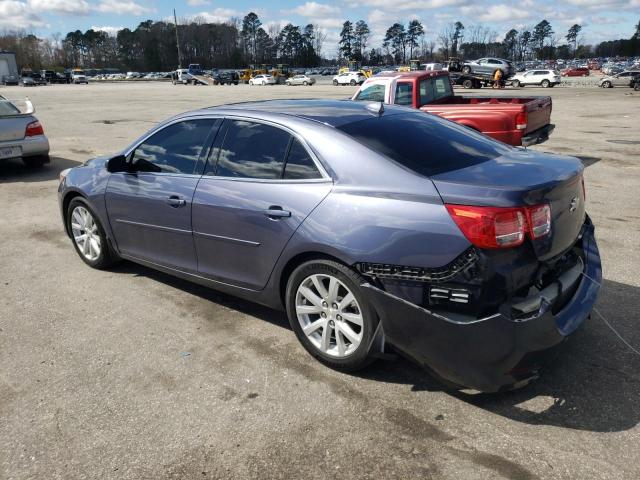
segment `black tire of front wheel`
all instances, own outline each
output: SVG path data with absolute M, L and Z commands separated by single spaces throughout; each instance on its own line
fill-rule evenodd
M 67 230 L 70 234 L 71 241 L 78 255 L 84 263 L 95 269 L 104 269 L 117 261 L 117 257 L 111 252 L 109 243 L 99 218 L 83 197 L 75 197 L 69 204 L 66 213 Z M 100 238 L 101 246 L 101 252 L 97 259 L 92 261 L 86 258 L 80 251 L 78 246 L 74 240 L 71 225 L 72 211 L 79 206 L 85 208 L 92 216 L 97 227 Z
M 306 262 L 297 267 L 288 278 L 285 297 L 287 315 L 291 326 L 300 342 L 310 355 L 331 368 L 343 371 L 358 371 L 371 363 L 376 359 L 372 356 L 371 347 L 379 321 L 374 309 L 366 300 L 362 293 L 360 285 L 366 281 L 361 275 L 342 264 L 331 260 L 318 259 Z M 310 341 L 304 333 L 297 318 L 295 307 L 295 299 L 299 285 L 311 275 L 319 273 L 333 276 L 345 284 L 353 294 L 361 309 L 363 320 L 363 337 L 359 346 L 355 352 L 344 358 L 336 358 L 328 355 L 317 349 Z

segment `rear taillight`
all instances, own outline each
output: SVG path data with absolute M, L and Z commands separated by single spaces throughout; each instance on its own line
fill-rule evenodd
M 526 130 L 527 126 L 527 113 L 525 112 L 519 112 L 516 116 L 516 129 L 521 130 Z
M 527 234 L 534 240 L 549 234 L 551 230 L 551 213 L 549 205 L 540 205 L 529 207 L 506 208 L 502 207 L 486 207 L 448 204 L 446 208 L 454 221 L 468 240 L 477 247 L 490 249 L 514 247 L 523 243 Z
M 43 135 L 44 133 L 43 127 L 39 121 L 35 121 L 30 123 L 26 126 L 25 137 L 37 136 L 38 135 Z
M 529 232 L 533 240 L 546 235 L 551 231 L 551 212 L 549 204 L 532 207 L 527 207 L 525 210 L 527 214 L 527 220 L 529 228 Z

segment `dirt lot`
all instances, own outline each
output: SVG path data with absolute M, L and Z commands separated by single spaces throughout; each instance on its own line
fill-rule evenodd
M 556 365 L 536 383 L 518 392 L 490 396 L 447 393 L 425 373 L 404 360 L 377 363 L 358 375 L 338 374 L 313 361 L 297 342 L 283 315 L 125 262 L 110 271 L 92 271 L 80 261 L 62 230 L 56 198 L 57 172 L 92 156 L 119 150 L 162 118 L 196 107 L 256 99 L 322 96 L 341 98 L 351 94 L 351 87 L 251 87 L 247 86 L 185 87 L 166 84 L 107 84 L 0 89 L 10 99 L 29 93 L 52 143 L 53 163 L 38 172 L 28 172 L 18 162 L 0 165 L 0 389 L 0 479 L 322 478 L 443 478 L 447 479 L 532 478 L 627 479 L 640 477 L 640 356 L 632 353 L 596 314 L 564 347 Z M 640 349 L 640 177 L 639 94 L 623 89 L 580 88 L 518 89 L 516 95 L 552 94 L 556 131 L 543 150 L 579 156 L 585 162 L 588 210 L 596 225 L 605 278 L 597 309 L 629 343 Z

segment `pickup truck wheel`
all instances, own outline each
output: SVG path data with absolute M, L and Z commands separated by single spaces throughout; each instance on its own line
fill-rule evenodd
M 67 229 L 71 236 L 76 251 L 82 260 L 88 265 L 94 268 L 101 269 L 106 267 L 111 264 L 116 260 L 110 251 L 108 242 L 104 230 L 97 217 L 85 200 L 81 197 L 75 197 L 70 203 L 66 213 Z
M 470 74 L 471 72 L 471 67 L 469 66 L 464 66 L 462 69 L 462 73 L 466 74 Z
M 516 88 L 519 88 L 523 86 L 520 82 L 521 81 L 515 80 L 513 81 L 512 82 L 512 86 Z
M 337 80 L 333 80 L 333 85 L 336 86 L 338 85 L 338 81 Z
M 546 79 L 541 82 L 541 86 L 544 88 L 548 88 L 550 86 L 550 82 Z
M 462 83 L 463 88 L 467 89 L 471 89 L 473 86 L 474 82 L 470 79 L 465 79 Z
M 356 81 L 352 79 L 350 82 L 351 87 L 352 86 L 355 86 L 356 85 Z
M 612 87 L 612 83 L 609 81 L 605 81 L 604 83 L 603 81 L 602 87 L 605 88 L 610 88 Z
M 371 363 L 373 359 L 370 353 L 378 321 L 375 311 L 362 294 L 360 285 L 366 280 L 357 273 L 338 262 L 321 259 L 306 262 L 294 270 L 288 279 L 285 296 L 287 314 L 290 323 L 297 337 L 307 351 L 321 362 L 333 368 L 345 371 L 352 371 L 360 369 Z

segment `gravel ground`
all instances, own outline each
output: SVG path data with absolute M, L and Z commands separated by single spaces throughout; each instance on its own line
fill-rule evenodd
M 354 90 L 349 87 L 262 87 L 236 86 L 200 87 L 129 83 L 0 89 L 0 94 L 14 99 L 29 93 L 51 141 L 53 162 L 38 172 L 26 171 L 18 161 L 0 164 L 0 239 L 0 479 L 334 478 L 555 479 L 627 479 L 640 477 L 640 360 L 596 315 L 564 345 L 555 365 L 536 383 L 520 391 L 497 395 L 448 394 L 431 377 L 407 361 L 378 362 L 355 376 L 331 371 L 310 358 L 297 342 L 284 315 L 126 262 L 108 271 L 91 270 L 80 261 L 63 232 L 56 199 L 57 173 L 90 157 L 120 149 L 164 117 L 196 107 L 256 99 L 302 97 L 347 98 Z M 543 89 L 500 90 L 499 95 L 553 95 L 553 120 L 557 127 L 550 141 L 535 149 L 579 156 L 586 165 L 587 208 L 596 225 L 605 278 L 597 310 L 632 345 L 640 350 L 640 274 L 640 185 L 638 121 L 640 95 L 623 88 L 604 90 L 595 87 Z

